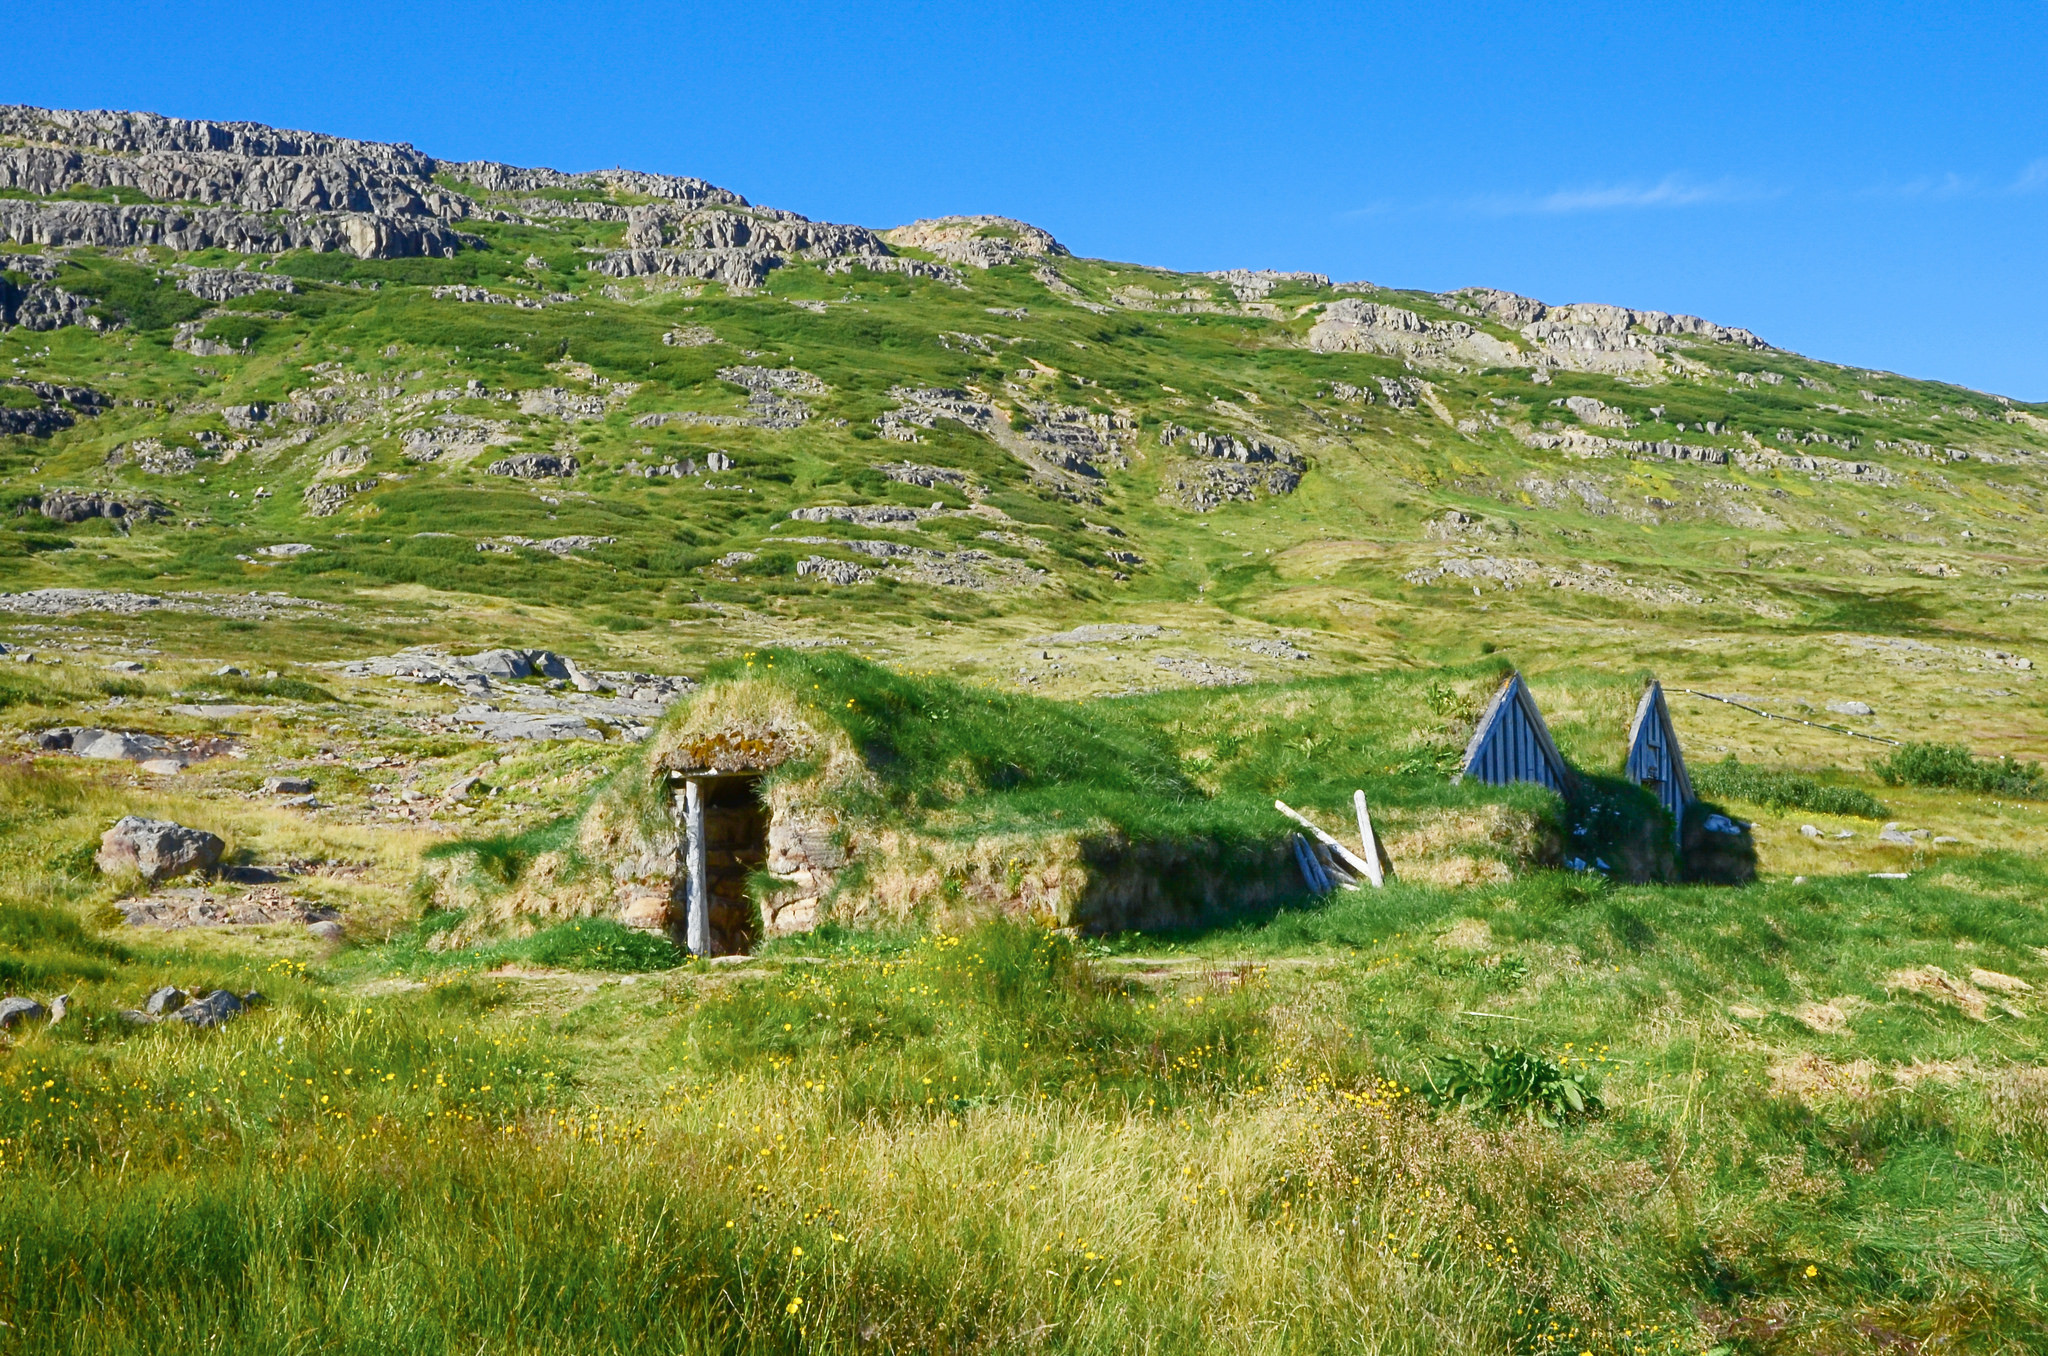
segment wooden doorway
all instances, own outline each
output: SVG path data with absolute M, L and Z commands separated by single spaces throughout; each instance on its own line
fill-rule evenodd
M 748 890 L 751 874 L 766 867 L 770 816 L 759 797 L 759 773 L 734 774 L 676 775 L 673 779 L 676 813 L 682 833 L 683 870 L 677 883 L 683 923 L 683 942 L 693 955 L 744 954 L 758 941 L 759 911 Z

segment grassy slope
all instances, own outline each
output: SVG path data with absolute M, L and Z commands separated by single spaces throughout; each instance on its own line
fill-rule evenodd
M 21 583 L 270 587 L 348 600 L 382 597 L 408 614 L 480 599 L 592 636 L 650 622 L 666 628 L 643 639 L 673 663 L 726 643 L 735 623 L 862 642 L 914 644 L 963 674 L 1007 682 L 1018 667 L 1009 645 L 1054 624 L 1101 615 L 1180 623 L 1198 645 L 1273 623 L 1316 632 L 1323 658 L 1470 657 L 1488 644 L 1539 667 L 1554 655 L 1628 653 L 1667 667 L 1656 648 L 1722 634 L 1793 652 L 1769 666 L 1795 665 L 1838 632 L 1873 632 L 1956 648 L 2024 648 L 2038 637 L 2040 602 L 2022 581 L 2041 565 L 2036 474 L 1979 460 L 1936 465 L 1896 449 L 1903 440 L 1994 455 L 2042 442 L 1996 400 L 1781 354 L 1698 349 L 1712 374 L 1640 386 L 1580 373 L 1533 387 L 1524 373 L 1430 372 L 1443 412 L 1456 419 L 1561 420 L 1556 397 L 1590 393 L 1644 421 L 1629 435 L 1740 447 L 1746 431 L 1774 446 L 1780 428 L 1846 445 L 1795 443 L 1789 448 L 1866 461 L 1903 479 L 1892 489 L 1788 472 L 1749 475 L 1656 461 L 1573 461 L 1482 423 L 1468 434 L 1422 405 L 1345 406 L 1329 387 L 1404 374 L 1398 362 L 1367 355 L 1314 354 L 1292 345 L 1308 322 L 1149 312 L 1090 315 L 1049 294 L 1022 268 L 975 272 L 964 292 L 934 282 L 824 276 L 805 266 L 772 276 L 768 294 L 726 298 L 647 291 L 628 283 L 618 303 L 575 270 L 576 248 L 617 228 L 568 223 L 560 231 L 488 227 L 497 248 L 446 261 L 288 260 L 284 267 L 332 283 L 380 283 L 380 291 L 310 284 L 301 296 L 259 295 L 223 309 L 284 319 L 217 320 L 252 342 L 247 357 L 188 359 L 147 323 L 106 338 L 74 330 L 0 337 L 0 355 L 37 375 L 174 405 L 123 409 L 38 445 L 18 441 L 0 469 L 13 486 L 111 480 L 174 500 L 206 532 L 146 531 L 116 539 L 98 525 L 67 529 L 18 519 L 0 534 Z M 788 507 L 819 502 L 967 503 L 960 495 L 886 481 L 872 464 L 902 457 L 965 469 L 1044 551 L 976 540 L 988 524 L 946 519 L 902 540 L 1021 554 L 1050 571 L 1046 586 L 1021 596 L 881 584 L 851 591 L 797 579 L 794 562 L 820 547 L 773 547 L 767 531 Z M 413 393 L 480 380 L 490 391 L 554 384 L 583 388 L 550 364 L 566 354 L 608 379 L 641 383 L 629 402 L 594 425 L 520 417 L 496 399 L 436 402 L 400 421 L 324 426 L 304 449 L 203 465 L 207 484 L 100 468 L 115 445 L 221 427 L 221 404 L 278 398 L 344 371 Z M 1022 466 L 954 424 L 914 447 L 866 436 L 895 384 L 977 384 L 1008 404 L 1024 393 L 1131 413 L 1143 427 L 1128 471 L 1110 470 L 1098 506 L 1063 503 L 1033 490 Z M 1158 502 L 1163 456 L 1152 434 L 1167 420 L 1220 430 L 1249 422 L 1292 439 L 1313 468 L 1296 495 L 1200 516 Z M 401 459 L 397 433 L 441 410 L 511 420 L 520 451 L 573 445 L 586 470 L 562 489 L 544 490 L 479 475 L 479 465 L 420 467 Z M 1448 507 L 1483 516 L 1466 545 L 1549 569 L 1614 570 L 1613 592 L 1412 586 L 1400 577 L 1439 558 L 1422 527 Z M 791 434 L 679 426 L 633 429 L 637 412 L 670 408 L 733 411 L 742 406 L 715 370 L 737 362 L 798 366 L 834 388 Z M 297 495 L 332 446 L 371 446 L 367 472 L 390 475 L 331 521 L 303 518 Z M 1945 713 L 1995 748 L 2040 749 L 2037 721 L 2028 705 L 1974 691 Z M 735 455 L 736 491 L 616 474 L 629 458 L 643 463 L 725 449 Z M 473 538 L 510 532 L 621 539 L 591 560 L 476 553 Z M 418 284 L 472 280 L 513 293 L 573 289 L 581 300 L 536 311 L 435 301 Z M 1163 290 L 1202 281 L 1080 261 L 1064 267 L 1095 293 L 1144 282 Z M 1120 583 L 1082 518 L 1120 527 L 1146 564 Z M 1131 685 L 1125 676 L 1080 662 L 1040 680 L 1055 691 Z M 235 558 L 273 540 L 311 540 L 322 552 L 270 567 Z M 145 292 L 144 270 L 109 260 L 80 266 L 107 277 L 115 300 Z M 706 325 L 723 341 L 676 349 L 658 341 L 674 325 Z M 734 548 L 760 557 L 734 577 L 703 567 Z M 1763 368 L 1789 378 L 1775 387 L 1733 382 L 1733 374 Z M 168 323 L 170 306 L 128 304 L 142 322 Z M 889 536 L 806 524 L 803 535 Z M 993 318 L 987 308 L 1028 307 L 1029 319 Z M 700 605 L 727 607 L 726 626 L 711 624 Z M 1028 360 L 1039 374 L 1004 394 Z M 1898 694 L 1925 716 L 1928 693 Z M 1838 650 L 1827 656 L 1837 674 L 1853 673 Z
M 1931 964 L 2040 976 L 2037 867 L 1984 860 L 1923 888 L 1849 882 L 1726 892 L 1603 890 L 1570 879 L 1464 896 L 1405 888 L 1220 934 L 1090 959 L 1056 938 L 996 929 L 959 938 L 813 938 L 741 970 L 684 970 L 626 985 L 449 967 L 406 993 L 348 982 L 382 968 L 374 955 L 313 968 L 136 943 L 122 960 L 53 923 L 39 944 L 98 1020 L 20 1039 L 5 1066 L 0 1141 L 10 1255 L 0 1313 L 69 1351 L 133 1350 L 212 1333 L 225 1350 L 267 1350 L 314 1331 L 327 1349 L 448 1349 L 501 1342 L 526 1350 L 863 1349 L 1570 1351 L 1859 1351 L 1905 1340 L 2020 1351 L 2040 1341 L 2038 1223 L 2044 1107 L 2030 999 L 1985 1021 L 1885 983 L 1894 971 Z M 1560 1131 L 1428 1107 L 1432 1061 L 1502 1035 L 1597 1077 L 1605 1113 Z M 272 1006 L 217 1036 L 117 1030 L 101 1006 L 205 971 L 270 991 Z M 16 935 L 45 916 L 9 905 Z
M 2035 995 L 1968 985 L 1973 969 L 2045 983 L 2039 856 L 1895 850 L 1870 865 L 1926 867 L 1905 883 L 1846 874 L 1730 890 L 1620 888 L 1561 874 L 1457 891 L 1402 885 L 1190 935 L 1081 944 L 996 928 L 957 939 L 833 933 L 778 943 L 751 966 L 675 967 L 597 924 L 565 924 L 519 945 L 437 953 L 405 894 L 420 839 L 268 810 L 191 778 L 151 795 L 120 774 L 53 761 L 5 773 L 0 956 L 11 988 L 72 992 L 78 1011 L 63 1028 L 18 1034 L 0 1069 L 0 1158 L 11 1257 L 0 1318 L 87 1351 L 130 1350 L 210 1333 L 229 1350 L 271 1348 L 312 1330 L 333 1350 L 510 1343 L 530 1350 L 719 1349 L 1220 1349 L 1788 1351 L 1877 1349 L 1888 1336 L 2010 1351 L 2040 1340 L 2038 1232 L 2015 1206 L 2039 1195 L 2044 1127 Z M 756 655 L 792 685 L 828 681 L 849 729 L 890 748 L 910 808 L 941 769 L 1026 764 L 1026 778 L 932 807 L 980 821 L 1144 812 L 1160 777 L 1193 787 L 1187 814 L 1231 824 L 1273 793 L 1329 814 L 1356 781 L 1393 809 L 1450 791 L 1430 772 L 1373 772 L 1460 692 L 1488 682 L 1472 671 L 1114 700 L 1074 710 L 891 674 L 839 655 Z M 90 928 L 119 887 L 93 873 L 85 848 L 111 815 L 132 808 L 216 827 L 244 857 L 369 860 L 346 885 L 294 884 L 347 905 L 359 948 L 321 955 L 295 928 L 109 936 Z M 1591 1068 L 1605 1111 L 1556 1131 L 1429 1106 L 1442 1059 L 1502 1041 Z M 163 983 L 264 989 L 271 1005 L 218 1035 L 121 1028 L 110 1015 Z M 1626 715 L 1626 683 L 1590 678 L 1558 694 L 1568 748 L 1607 748 Z M 507 766 L 559 779 L 601 750 L 559 749 Z M 1868 790 L 1973 819 L 1981 802 L 1877 786 Z M 1932 966 L 1958 981 L 1952 995 L 1901 973 Z M 1305 750 L 1302 737 L 1336 728 L 1346 741 Z
M 1074 944 L 995 931 L 958 940 L 821 935 L 741 968 L 680 968 L 595 926 L 474 953 L 435 952 L 411 888 L 420 850 L 458 830 L 396 800 L 485 765 L 494 788 L 458 831 L 520 833 L 566 811 L 618 758 L 601 745 L 489 750 L 419 720 L 455 700 L 304 666 L 423 642 L 549 644 L 596 665 L 691 672 L 790 640 L 842 638 L 896 672 L 784 652 L 785 677 L 829 682 L 895 750 L 906 805 L 963 761 L 975 772 L 931 812 L 996 827 L 1082 813 L 1131 827 L 1256 833 L 1276 794 L 1340 826 L 1352 786 L 1391 812 L 1485 802 L 1436 770 L 1500 660 L 1526 668 L 1568 754 L 1611 772 L 1640 671 L 1791 712 L 1844 695 L 1878 707 L 1859 727 L 2038 755 L 2048 749 L 2036 677 L 1982 651 L 2033 653 L 2043 625 L 2038 470 L 1877 450 L 1878 439 L 2010 453 L 2043 440 L 1986 396 L 1774 354 L 1700 350 L 1716 374 L 1644 388 L 1584 374 L 1428 373 L 1447 415 L 1330 400 L 1329 383 L 1408 375 L 1395 361 L 1290 347 L 1308 321 L 1078 310 L 1016 269 L 971 274 L 972 289 L 790 268 L 757 297 L 597 290 L 578 253 L 619 228 L 570 223 L 557 231 L 486 225 L 493 248 L 435 262 L 288 258 L 306 291 L 239 301 L 208 327 L 246 355 L 194 359 L 169 348 L 191 305 L 126 262 L 83 257 L 69 281 L 131 316 L 125 330 L 0 334 L 5 369 L 137 400 L 43 442 L 0 439 L 0 495 L 73 484 L 156 494 L 176 513 L 134 533 L 0 516 L 0 585 L 287 591 L 346 604 L 339 615 L 245 622 L 188 614 L 3 621 L 0 638 L 66 662 L 0 670 L 0 721 L 13 731 L 68 721 L 193 734 L 223 725 L 166 709 L 200 691 L 273 706 L 234 723 L 251 751 L 164 784 L 62 759 L 0 770 L 0 976 L 7 990 L 75 996 L 67 1026 L 0 1038 L 0 1349 L 109 1351 L 209 1341 L 220 1350 L 924 1350 L 1845 1351 L 2038 1348 L 2044 1135 L 2036 995 L 1928 984 L 1926 966 L 2044 982 L 2040 804 L 1879 784 L 1862 769 L 1881 749 L 1673 694 L 1689 753 L 1808 773 L 1960 844 L 1890 849 L 1857 814 L 1730 798 L 1756 825 L 1767 881 L 1738 891 L 1609 888 L 1557 876 L 1450 892 L 1408 884 L 1199 935 Z M 969 502 L 879 477 L 873 464 L 902 459 L 966 469 L 1043 549 L 982 541 L 976 520 L 942 519 L 902 541 L 1024 554 L 1048 581 L 1016 595 L 801 582 L 768 529 L 799 504 Z M 91 842 L 127 811 L 207 825 L 246 860 L 311 862 L 290 889 L 347 910 L 354 947 L 323 955 L 297 930 L 116 932 Z M 561 358 L 642 388 L 604 420 L 566 427 L 466 397 L 319 428 L 305 446 L 166 479 L 103 464 L 117 443 L 223 428 L 218 408 L 327 385 L 321 362 L 385 386 L 589 389 Z M 999 384 L 1034 363 L 1033 396 L 1131 411 L 1145 439 L 1090 506 L 1042 495 L 1008 454 L 950 424 L 915 447 L 862 436 L 896 384 Z M 1898 488 L 1536 453 L 1483 420 L 1589 393 L 1648 422 L 1629 436 L 1739 445 L 1697 424 L 1823 432 L 1859 446 L 1799 445 L 1894 470 Z M 1488 1122 L 1426 1105 L 1437 1059 L 1502 1039 L 1598 1069 L 1606 1112 L 1563 1131 Z M 1160 422 L 1243 429 L 1240 413 L 1302 446 L 1312 466 L 1296 495 L 1196 516 L 1158 501 Z M 587 470 L 568 486 L 530 487 L 400 457 L 399 430 L 447 411 L 512 422 L 522 451 L 573 445 Z M 629 427 L 639 411 L 742 408 L 720 365 L 798 365 L 834 387 L 798 432 Z M 1464 544 L 1561 572 L 1611 567 L 1619 592 L 1402 582 L 1448 549 L 1424 532 L 1449 507 L 1481 519 Z M 110 1017 L 161 983 L 264 989 L 272 1005 L 219 1035 L 123 1030 Z M 1075 698 L 1172 684 L 1152 658 L 1200 656 L 1290 683 L 1051 706 L 1001 690 Z M 342 443 L 391 476 L 329 520 L 303 517 L 299 493 Z M 620 466 L 721 448 L 739 461 L 732 493 L 622 476 Z M 589 560 L 475 552 L 476 537 L 616 535 Z M 289 813 L 248 797 L 269 770 L 313 770 L 331 811 Z M 539 311 L 433 301 L 423 287 L 448 282 L 580 297 Z M 1061 266 L 1089 294 L 1207 282 L 1082 260 Z M 1027 640 L 1104 619 L 1167 626 L 1170 634 L 1107 646 Z M 1086 521 L 1117 526 L 1146 563 L 1119 582 Z M 161 647 L 138 678 L 97 671 L 144 636 Z M 1314 658 L 1265 661 L 1233 642 L 1286 637 Z M 275 566 L 235 558 L 277 540 L 323 549 Z M 208 675 L 222 662 L 284 676 L 251 692 Z M 709 325 L 719 346 L 667 347 L 663 331 Z M 736 548 L 760 557 L 733 574 L 702 568 Z M 804 536 L 891 536 L 805 523 Z

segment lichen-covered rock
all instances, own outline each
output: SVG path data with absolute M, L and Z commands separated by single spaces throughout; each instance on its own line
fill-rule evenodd
M 95 860 L 102 871 L 110 875 L 134 873 L 153 883 L 195 871 L 209 870 L 217 864 L 225 847 L 224 841 L 212 833 L 165 821 L 126 815 L 104 834 Z

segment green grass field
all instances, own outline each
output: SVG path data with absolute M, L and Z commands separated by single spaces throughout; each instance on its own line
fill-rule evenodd
M 1 1313 L 39 1349 L 102 1352 L 202 1340 L 220 1350 L 1237 1350 L 1532 1351 L 2029 1350 L 2041 1341 L 2042 1153 L 2048 1093 L 2032 1063 L 2038 1017 L 1997 992 L 1987 1013 L 1891 978 L 1906 972 L 2041 974 L 2037 869 L 1984 860 L 1919 890 L 1870 881 L 1723 891 L 1607 889 L 1564 878 L 1478 895 L 1400 888 L 1206 935 L 1089 946 L 996 924 L 964 936 L 835 935 L 782 946 L 752 964 L 632 975 L 486 970 L 461 958 L 394 989 L 373 949 L 338 965 L 136 946 L 115 957 L 33 905 L 7 905 L 10 938 L 86 996 L 87 1016 L 11 1049 L 0 1132 L 9 1261 Z M 1445 1061 L 1495 1043 L 1528 1051 L 1588 1079 L 1599 1110 L 1555 1127 L 1437 1104 Z M 219 1034 L 120 1029 L 94 1008 L 200 975 L 266 989 L 269 1005 Z
M 758 288 L 590 271 L 627 226 L 520 210 L 447 259 L 67 249 L 49 267 L 101 325 L 0 331 L 0 416 L 59 409 L 70 425 L 0 441 L 0 994 L 71 998 L 66 1019 L 0 1033 L 0 1353 L 1279 1352 L 1796 1356 L 2048 1350 L 2048 1078 L 2040 1051 L 2048 962 L 2046 407 L 1728 341 L 1686 343 L 1640 371 L 1501 368 L 1312 347 L 1319 310 L 1351 296 L 1514 340 L 1457 295 L 1283 281 L 1249 302 L 1218 278 L 1059 255 L 935 280 L 792 257 Z M 649 770 L 614 718 L 592 740 L 489 742 L 474 708 L 555 698 L 540 681 L 478 692 L 349 674 L 341 665 L 410 648 L 548 647 L 590 669 L 752 684 L 858 757 L 846 815 L 932 852 L 1057 839 L 1170 844 L 1241 885 L 1233 906 L 1183 931 L 1088 936 L 968 915 L 946 877 L 877 927 L 844 919 L 711 963 L 608 917 L 611 862 L 576 859 L 579 826 Z M 1759 878 L 1736 888 L 1612 880 L 1555 864 L 1665 830 L 1646 794 L 1619 782 L 1626 724 L 1649 677 L 1662 681 L 1701 796 L 1751 825 Z M 123 922 L 146 888 L 95 869 L 98 836 L 126 813 L 210 829 L 246 878 L 169 885 L 337 913 L 339 942 L 290 921 L 166 929 Z M 1476 714 L 1509 668 L 1524 673 L 1589 798 L 1451 781 Z M 1288 872 L 1278 798 L 1346 836 L 1362 788 L 1395 862 L 1389 889 L 1316 898 Z M 177 774 L 38 749 L 34 736 L 66 725 L 179 740 L 197 759 Z M 119 1019 L 164 984 L 265 996 L 217 1031 Z M 1200 433 L 1299 473 L 1198 506 Z M 204 303 L 178 269 L 248 264 L 296 288 Z M 571 906 L 534 920 L 490 912 L 550 870 Z M 523 481 L 488 468 L 524 453 L 577 458 L 576 475 Z M 60 489 L 120 500 L 120 518 L 44 512 Z M 646 205 L 601 187 L 535 190 L 542 202 Z M 808 412 L 766 426 L 765 371 Z M 454 858 L 475 865 L 462 910 L 438 893 Z M 110 403 L 52 401 L 36 383 L 91 387 Z M 272 775 L 313 780 L 313 803 L 265 790 Z M 986 405 L 969 420 L 928 413 L 933 399 Z
M 742 964 L 707 964 L 601 918 L 440 950 L 451 916 L 420 912 L 410 875 L 432 836 L 317 823 L 191 786 L 139 803 L 120 775 L 48 760 L 0 772 L 0 972 L 9 991 L 72 995 L 64 1024 L 11 1032 L 0 1074 L 3 1349 L 111 1352 L 200 1342 L 216 1350 L 1475 1351 L 2023 1351 L 2037 1347 L 2048 1088 L 2035 1064 L 2048 941 L 2037 852 L 1892 850 L 1902 881 L 1850 869 L 1735 888 L 1622 885 L 1552 870 L 1457 889 L 1420 883 L 1296 902 L 1198 932 L 1079 939 L 996 922 L 960 934 L 839 928 L 773 942 Z M 774 654 L 781 683 L 833 682 L 832 709 L 894 770 L 891 813 L 1015 829 L 1065 814 L 1112 817 L 1182 789 L 1164 825 L 1255 833 L 1257 798 L 1281 795 L 1326 814 L 1361 780 L 1389 814 L 1499 796 L 1383 760 L 1491 682 L 1491 668 L 1062 706 L 888 672 L 844 656 Z M 349 904 L 351 945 L 333 951 L 288 927 L 170 932 L 107 927 L 120 888 L 89 863 L 97 827 L 131 807 L 214 825 L 251 857 L 368 861 L 329 897 Z M 126 1027 L 113 1014 L 164 984 L 263 992 L 264 1005 L 218 1032 Z M 1883 795 L 1888 811 L 1974 820 L 1972 796 L 1837 772 L 1823 799 Z M 1590 752 L 1625 714 L 1626 684 L 1585 678 L 1561 741 Z M 1808 814 L 1816 783 L 1740 765 L 1767 854 L 1779 813 Z M 1503 1076 L 1461 1105 L 1474 1071 L 1524 1067 L 1583 1089 L 1582 1109 L 1525 1097 Z M 531 754 L 558 779 L 599 750 Z M 1304 733 L 1336 728 L 1349 743 L 1303 749 Z M 956 800 L 930 799 L 947 768 Z

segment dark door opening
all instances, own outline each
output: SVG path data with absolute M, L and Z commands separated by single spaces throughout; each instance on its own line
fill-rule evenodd
M 714 955 L 744 953 L 758 941 L 758 909 L 748 892 L 750 876 L 766 865 L 769 815 L 758 794 L 759 774 L 684 776 L 676 790 L 676 806 L 683 831 L 684 870 L 677 881 L 684 943 L 694 954 Z

